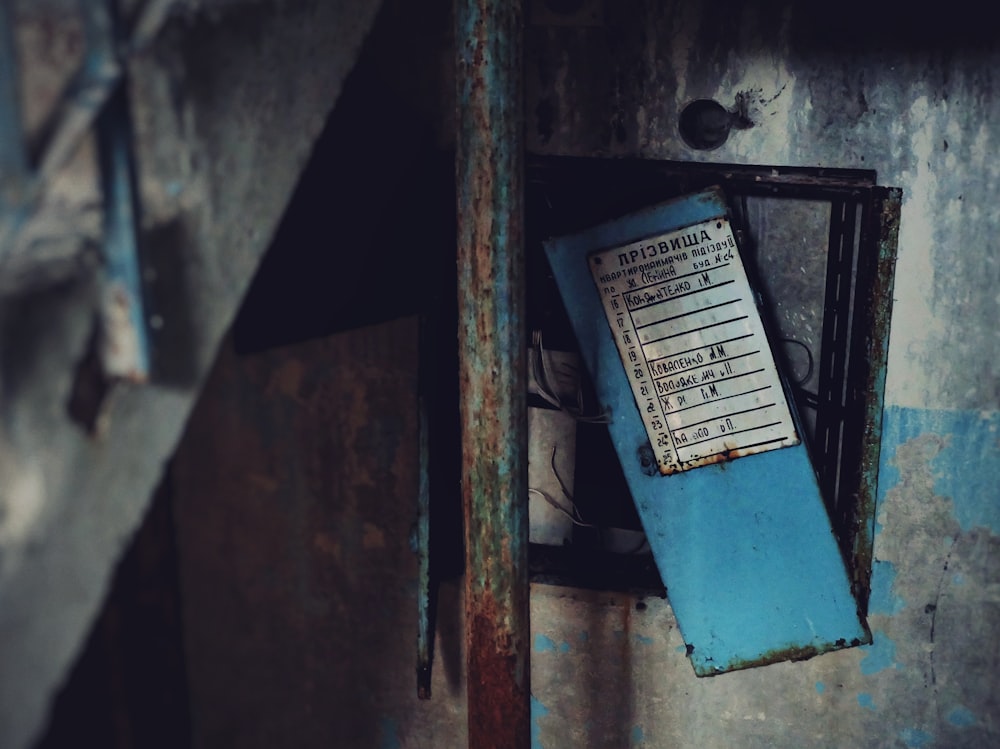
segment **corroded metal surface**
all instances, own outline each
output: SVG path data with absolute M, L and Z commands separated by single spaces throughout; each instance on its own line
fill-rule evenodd
M 849 567 L 855 594 L 863 614 L 867 614 L 870 593 L 876 517 L 885 385 L 888 362 L 888 350 L 902 194 L 899 188 L 877 188 L 865 231 L 876 234 L 877 249 L 862 272 L 874 275 L 870 282 L 870 296 L 864 301 L 868 327 L 864 332 L 865 355 L 860 366 L 867 366 L 865 385 L 865 410 L 860 453 L 861 474 L 857 500 L 853 505 L 854 516 L 846 524 L 855 532 L 848 552 L 851 556 Z
M 226 342 L 188 426 L 173 467 L 184 628 L 195 746 L 264 748 L 286 744 L 309 747 L 460 747 L 463 728 L 459 690 L 449 684 L 450 657 L 461 648 L 456 595 L 444 593 L 441 668 L 435 669 L 435 704 L 420 704 L 413 694 L 416 562 L 407 542 L 414 516 L 413 488 L 417 486 L 416 323 L 409 317 L 243 358 Z
M 522 221 L 521 4 L 472 0 L 458 4 L 456 18 L 458 113 L 457 170 L 460 394 L 461 400 L 463 502 L 466 527 L 466 628 L 468 671 L 469 747 L 527 747 L 529 743 L 529 698 L 528 639 L 526 421 L 524 355 L 524 266 Z

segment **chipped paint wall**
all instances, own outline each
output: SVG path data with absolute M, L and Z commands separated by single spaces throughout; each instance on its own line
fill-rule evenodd
M 997 547 L 1000 531 L 1000 440 L 998 432 L 1000 272 L 996 242 L 1000 167 L 990 155 L 1000 147 L 1000 95 L 990 75 L 1000 61 L 1000 47 L 953 8 L 946 19 L 897 4 L 794 7 L 793 3 L 633 3 L 583 3 L 590 10 L 554 23 L 540 18 L 528 29 L 527 60 L 529 149 L 544 154 L 626 156 L 701 161 L 877 169 L 880 184 L 900 186 L 904 194 L 890 346 L 870 622 L 875 642 L 867 647 L 701 680 L 693 678 L 668 604 L 616 596 L 575 596 L 562 589 L 537 588 L 533 600 L 534 747 L 709 746 L 975 747 L 1000 742 L 1000 711 L 994 691 L 1000 636 Z M 684 104 L 706 97 L 747 115 L 753 127 L 736 130 L 717 151 L 696 151 L 684 145 L 676 126 Z

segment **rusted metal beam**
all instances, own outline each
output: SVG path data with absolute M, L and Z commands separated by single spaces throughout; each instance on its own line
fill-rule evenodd
M 867 291 L 867 297 L 861 306 L 863 313 L 856 322 L 855 340 L 864 342 L 864 357 L 856 357 L 852 365 L 859 372 L 850 380 L 863 382 L 864 409 L 860 443 L 857 447 L 861 474 L 856 502 L 850 508 L 850 515 L 841 521 L 847 530 L 851 545 L 846 551 L 850 562 L 855 595 L 863 614 L 867 615 L 870 595 L 876 518 L 885 384 L 888 361 L 888 350 L 902 194 L 901 189 L 877 187 L 862 230 L 862 245 L 874 244 L 874 251 L 867 254 L 858 270 L 859 281 Z
M 520 0 L 458 0 L 456 14 L 458 138 L 457 155 L 459 365 L 462 439 L 462 486 L 466 541 L 466 624 L 469 746 L 478 748 L 528 749 L 530 741 L 530 711 L 525 363 L 525 292 L 523 234 L 523 169 L 521 80 L 522 6 Z

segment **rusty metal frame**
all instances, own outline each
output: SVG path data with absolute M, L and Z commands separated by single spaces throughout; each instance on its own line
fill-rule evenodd
M 848 379 L 851 396 L 859 405 L 845 423 L 845 429 L 861 435 L 847 459 L 858 466 L 855 501 L 840 503 L 835 520 L 855 594 L 863 615 L 867 615 L 870 593 L 876 519 L 883 412 L 894 282 L 902 197 L 901 189 L 876 186 L 867 194 L 862 221 L 856 284 L 866 295 L 854 305 L 862 313 L 855 316 L 852 337 L 854 351 L 864 354 L 852 358 Z
M 523 239 L 522 4 L 517 0 L 459 0 L 456 9 L 456 57 L 458 129 L 456 162 L 460 413 L 462 444 L 462 487 L 466 548 L 465 588 L 469 746 L 479 748 L 527 749 L 530 741 L 530 696 L 527 489 L 527 439 L 525 349 L 525 276 Z

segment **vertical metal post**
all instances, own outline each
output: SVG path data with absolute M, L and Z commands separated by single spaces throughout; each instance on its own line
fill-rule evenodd
M 469 747 L 527 749 L 530 743 L 530 709 L 527 504 L 525 369 L 525 290 L 523 234 L 523 172 L 521 75 L 522 5 L 521 0 L 458 0 L 456 11 L 458 122 L 457 157 L 459 367 L 462 440 L 462 486 L 466 541 L 466 623 Z

